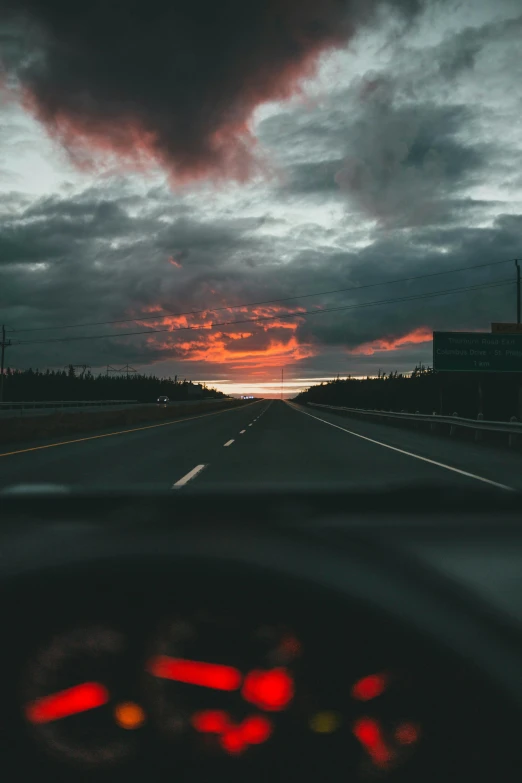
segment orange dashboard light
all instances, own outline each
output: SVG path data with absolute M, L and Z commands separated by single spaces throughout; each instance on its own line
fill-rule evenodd
M 117 705 L 114 710 L 114 715 L 116 723 L 122 728 L 128 730 L 134 730 L 139 728 L 145 723 L 145 714 L 141 706 L 133 702 L 124 702 Z

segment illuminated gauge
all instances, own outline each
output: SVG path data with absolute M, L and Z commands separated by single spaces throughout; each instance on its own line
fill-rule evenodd
M 390 771 L 403 764 L 412 754 L 421 737 L 420 724 L 408 714 L 408 689 L 398 676 L 392 676 L 384 671 L 365 676 L 354 683 L 351 690 L 352 700 L 359 704 L 358 715 L 352 722 L 352 734 L 361 746 L 362 756 L 359 769 L 361 773 L 369 773 L 372 777 L 376 770 Z
M 195 749 L 205 748 L 222 754 L 239 755 L 256 746 L 264 744 L 274 735 L 293 703 L 295 695 L 295 668 L 301 653 L 301 646 L 294 634 L 282 627 L 262 627 L 247 629 L 243 623 L 222 619 L 209 619 L 203 614 L 188 622 L 180 619 L 167 623 L 160 633 L 146 667 L 148 672 L 156 719 L 161 730 L 173 737 L 187 739 Z
M 26 672 L 23 684 L 23 714 L 30 731 L 47 752 L 64 760 L 95 766 L 119 763 L 132 755 L 133 741 L 128 729 L 140 728 L 145 719 L 142 707 L 126 698 L 125 683 L 120 683 L 121 674 L 120 659 L 125 650 L 125 636 L 115 631 L 101 627 L 93 627 L 64 633 L 56 636 L 34 656 Z

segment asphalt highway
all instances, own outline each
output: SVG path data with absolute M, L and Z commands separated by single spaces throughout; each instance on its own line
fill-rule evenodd
M 143 487 L 181 492 L 189 485 L 192 489 L 225 486 L 251 487 L 270 486 L 334 487 L 354 490 L 385 489 L 412 484 L 450 485 L 470 489 L 489 486 L 522 490 L 522 455 L 518 453 L 353 419 L 283 401 L 260 400 L 238 408 L 192 416 L 167 423 L 146 425 L 117 432 L 107 431 L 31 444 L 0 448 L 0 489 L 27 484 L 117 489 Z

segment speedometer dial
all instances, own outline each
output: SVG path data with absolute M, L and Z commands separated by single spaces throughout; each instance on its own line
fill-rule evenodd
M 118 719 L 118 712 L 128 719 L 130 711 L 125 709 L 126 702 L 118 702 L 118 696 L 124 693 L 124 685 L 120 684 L 118 663 L 125 650 L 125 637 L 116 631 L 102 627 L 92 627 L 58 634 L 37 652 L 26 671 L 23 687 L 23 714 L 29 729 L 46 751 L 61 758 L 93 766 L 112 764 L 123 760 L 132 753 L 132 737 L 122 729 L 122 719 Z M 135 712 L 134 720 L 139 721 L 139 715 Z
M 199 748 L 227 755 L 241 755 L 270 740 L 294 701 L 301 646 L 294 633 L 283 626 L 256 626 L 246 630 L 244 625 L 227 618 L 211 619 L 200 613 L 191 621 L 178 618 L 166 623 L 159 634 L 154 650 L 147 663 L 158 726 L 164 733 L 187 739 Z

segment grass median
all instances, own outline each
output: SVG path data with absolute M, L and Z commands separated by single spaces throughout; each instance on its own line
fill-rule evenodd
M 125 428 L 147 423 L 164 422 L 190 416 L 245 405 L 243 400 L 218 400 L 197 402 L 177 406 L 175 402 L 165 406 L 135 406 L 131 408 L 119 410 L 66 411 L 47 415 L 4 419 L 0 420 L 0 443 L 17 443 L 90 432 L 112 428 Z

